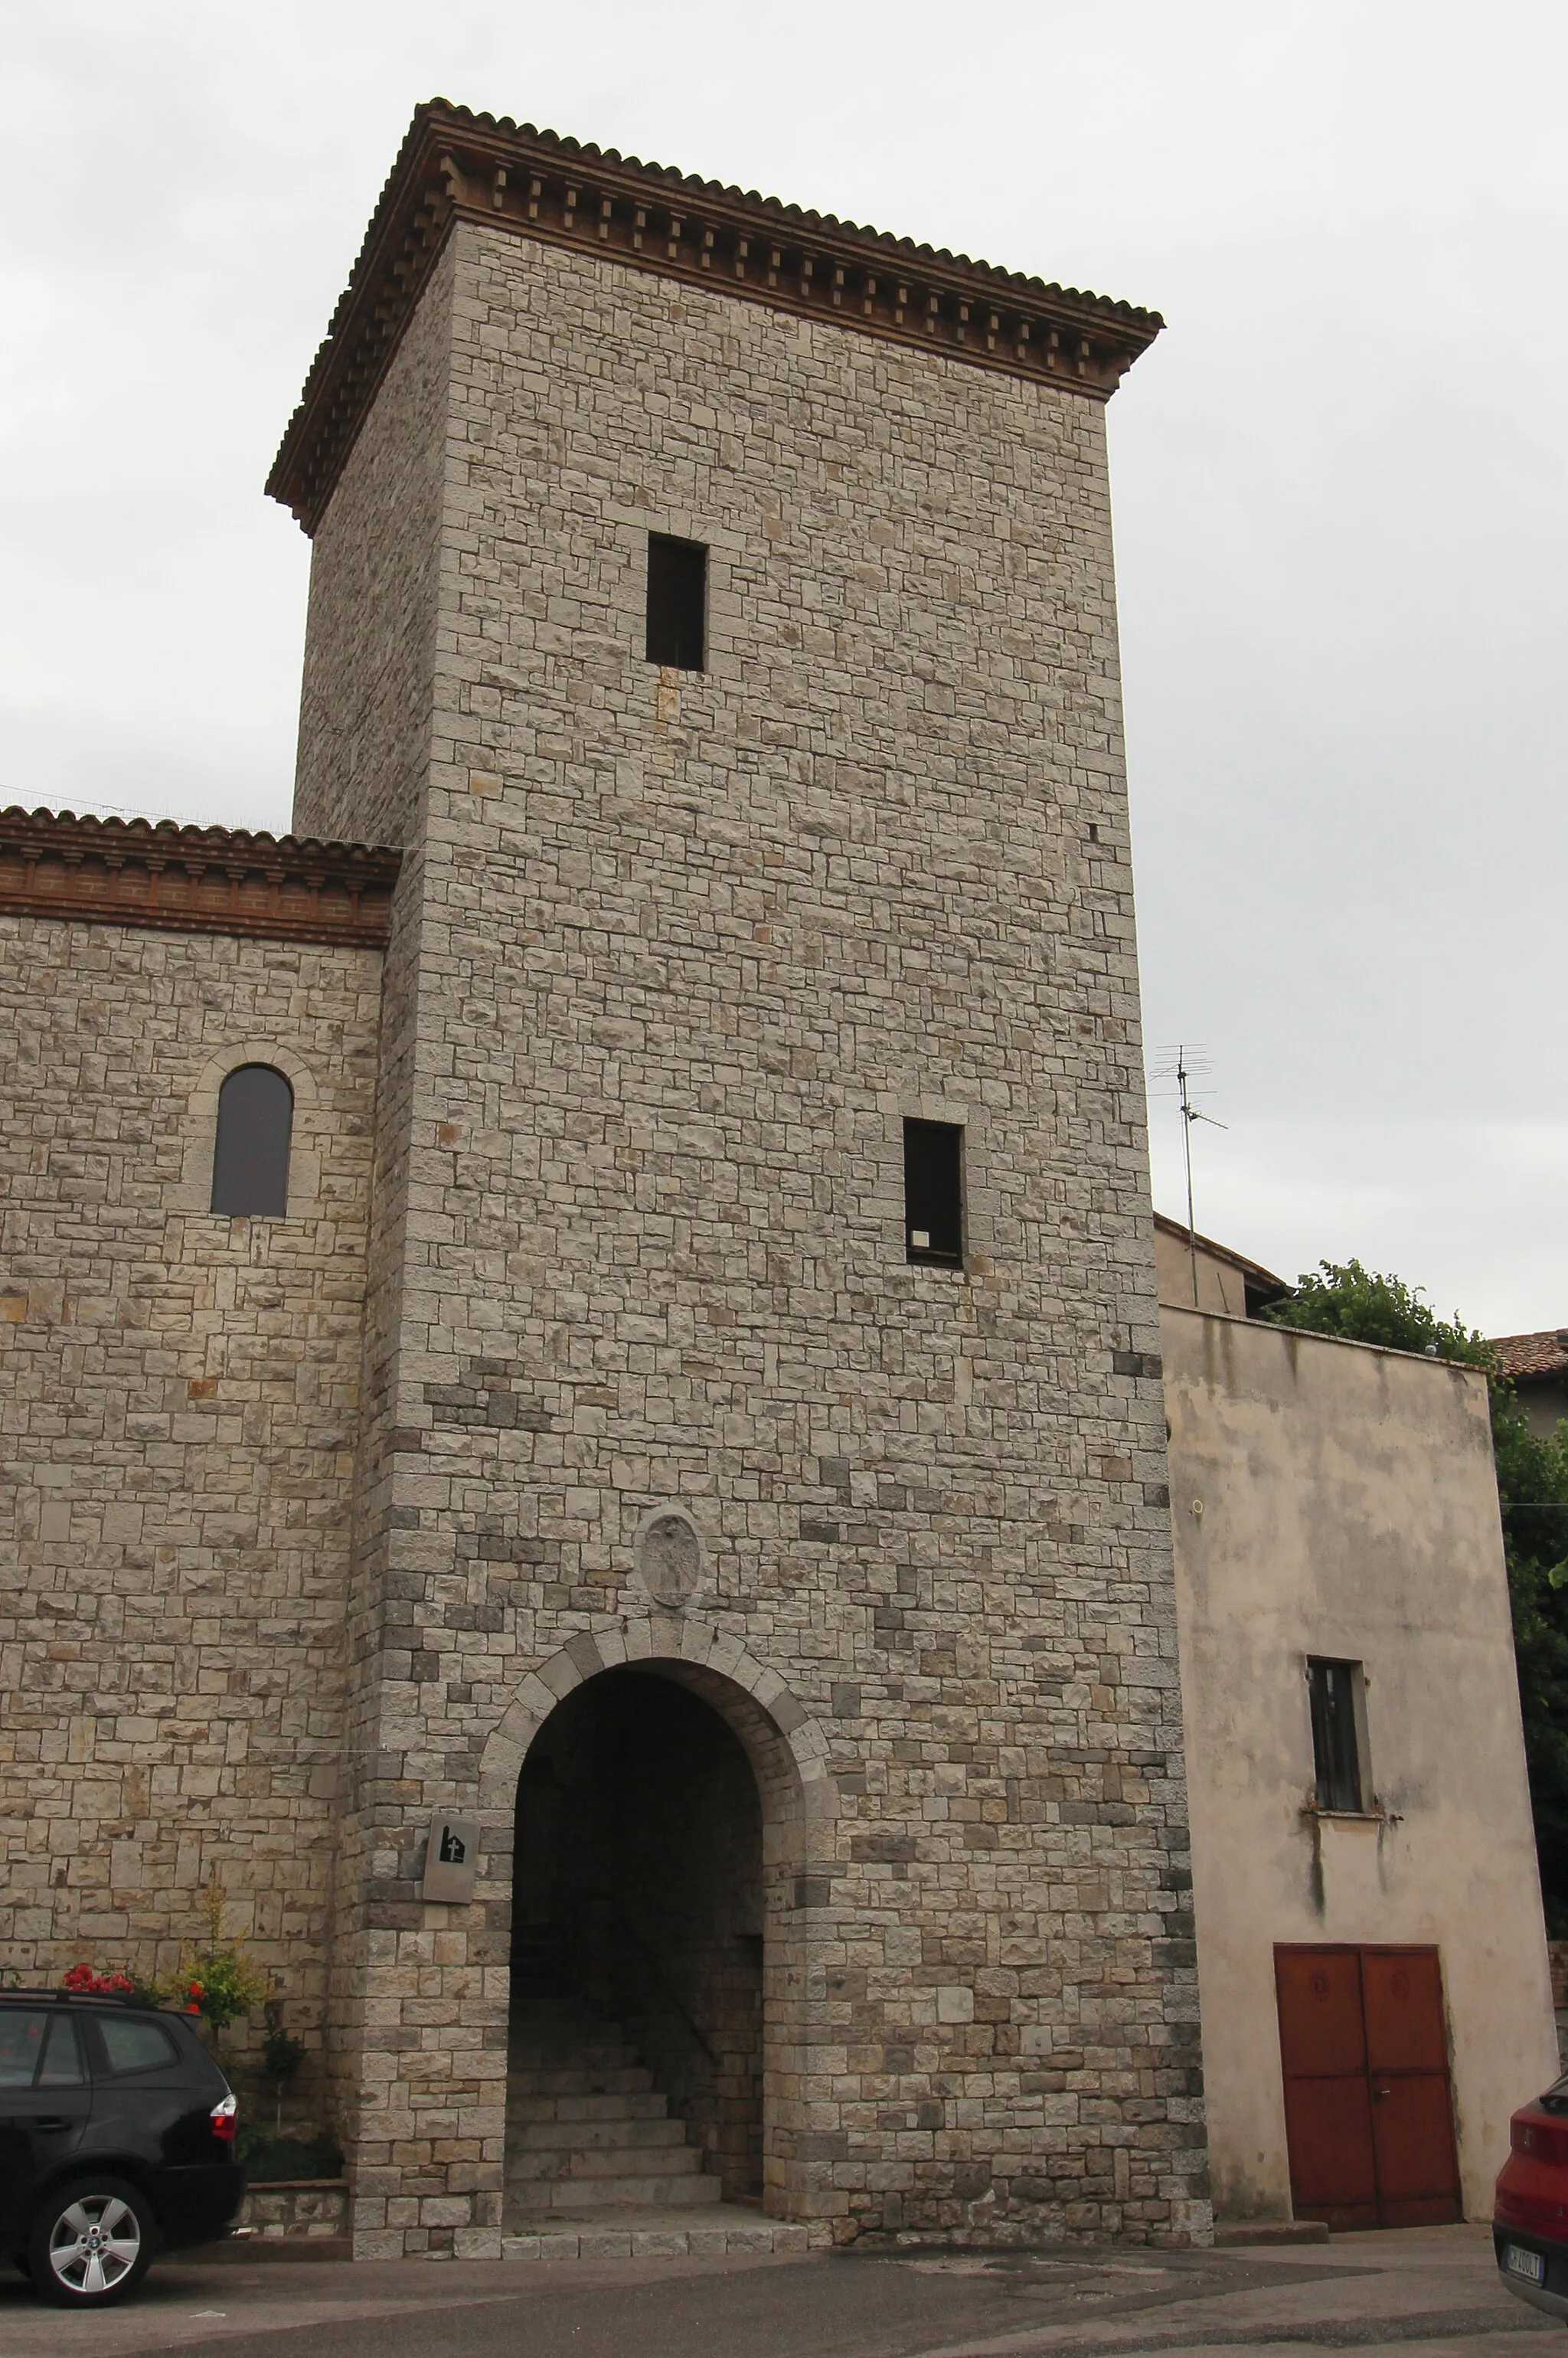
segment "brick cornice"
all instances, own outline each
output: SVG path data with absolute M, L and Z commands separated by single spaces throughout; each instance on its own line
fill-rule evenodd
M 541 131 L 434 101 L 416 111 L 265 486 L 313 533 L 427 276 L 458 219 L 616 259 L 633 267 L 1102 401 L 1163 325 L 1157 313 L 1005 270 Z
M 401 861 L 396 849 L 273 837 L 265 833 L 24 810 L 15 806 L 0 811 L 0 913 L 201 933 L 383 948 L 388 937 L 392 892 Z

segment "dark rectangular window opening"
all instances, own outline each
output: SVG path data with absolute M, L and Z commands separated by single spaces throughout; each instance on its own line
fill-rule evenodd
M 906 1258 L 911 1261 L 954 1267 L 963 1266 L 963 1126 L 906 1119 L 903 1129 Z
M 1357 1685 L 1361 1665 L 1348 1661 L 1309 1658 L 1307 1664 L 1317 1807 L 1325 1812 L 1361 1814 L 1365 1809 L 1357 1726 Z
M 646 659 L 652 664 L 692 671 L 703 671 L 706 660 L 707 548 L 701 545 L 652 533 L 648 544 L 646 631 Z

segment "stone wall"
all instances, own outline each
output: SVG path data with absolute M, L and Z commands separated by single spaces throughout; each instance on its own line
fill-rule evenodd
M 386 1536 L 398 1517 L 392 1488 L 409 1248 L 418 1267 L 428 1221 L 442 1217 L 433 1197 L 411 1200 L 409 1158 L 419 1087 L 416 1008 L 424 983 L 424 864 L 441 574 L 450 562 L 441 525 L 449 413 L 453 268 L 449 254 L 438 265 L 397 350 L 314 544 L 294 818 L 304 830 L 395 843 L 405 854 L 385 963 L 382 1065 L 371 1198 L 371 1244 L 354 1520 L 358 1538 L 347 1593 L 347 1778 L 338 1818 L 330 2021 L 334 2115 L 351 2135 L 377 2028 L 367 2009 L 367 1974 L 388 1965 L 409 1919 L 401 1689 L 420 1679 L 423 1648 L 398 1580 L 385 1578 Z M 465 1999 L 483 2011 L 466 2034 L 477 2044 L 505 2019 L 482 1999 L 484 1965 L 505 1959 L 504 1927 L 485 1949 L 467 1943 Z M 412 2147 L 402 2139 L 402 2161 L 361 2151 L 361 2192 L 398 2196 Z M 444 2114 L 435 2132 L 449 2150 L 458 2122 Z M 478 2140 L 501 2156 L 503 2129 L 499 2112 L 492 2134 Z M 470 2084 L 464 2114 L 470 2130 L 476 2118 Z M 370 2072 L 373 2087 L 387 2076 L 379 2063 Z
M 314 542 L 303 676 L 294 818 L 297 834 L 413 849 L 424 820 L 423 787 L 430 754 L 445 459 L 452 273 L 449 256 L 437 267 L 355 445 L 352 460 Z
M 330 2241 L 338 2256 L 337 2245 L 347 2250 L 348 2187 L 343 2180 L 297 2180 L 252 2185 L 244 2196 L 236 2224 L 236 2235 L 266 2242 L 320 2243 Z
M 767 2202 L 821 2233 L 1100 2231 L 1170 2242 L 1206 2231 L 1194 1965 L 1102 413 L 1095 404 L 461 222 L 409 332 L 427 360 L 449 320 L 445 412 L 406 412 L 444 465 L 426 832 L 403 886 L 406 964 L 388 993 L 400 1088 L 380 1146 L 372 1420 L 361 1467 L 356 1738 L 374 1758 L 359 1794 L 353 2006 L 362 2010 L 355 2221 L 362 2252 L 498 2249 L 514 1781 L 526 1734 L 589 1668 L 635 1655 L 697 1668 L 774 1784 L 765 1790 Z M 299 823 L 374 833 L 384 805 L 329 721 L 366 697 L 358 535 L 429 560 L 372 415 L 328 510 L 314 570 Z M 963 1272 L 909 1266 L 902 1250 L 901 1121 L 914 1114 L 966 1123 L 970 1248 Z M 710 548 L 710 664 L 701 676 L 660 673 L 643 660 L 643 581 L 649 529 L 699 538 Z M 423 1906 L 414 1875 L 431 1807 L 481 1806 L 487 1848 L 472 1908 Z M 686 1504 L 708 1551 L 701 1590 L 665 1613 L 637 1578 L 633 1541 L 651 1509 Z
M 344 1765 L 342 1632 L 358 1390 L 381 975 L 379 952 L 6 916 L 0 925 L 0 1525 L 17 1538 L 0 1606 L 0 1961 L 48 1982 L 76 1961 L 168 1972 L 199 1926 L 199 1887 L 215 1870 L 285 1998 L 288 2024 L 317 2044 L 325 1994 L 334 1803 Z M 225 1072 L 254 1058 L 281 1066 L 296 1097 L 288 1217 L 276 1220 L 216 1217 L 208 1210 L 217 1090 Z

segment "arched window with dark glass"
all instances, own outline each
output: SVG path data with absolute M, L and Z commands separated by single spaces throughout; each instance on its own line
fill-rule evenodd
M 279 1217 L 286 1215 L 294 1095 L 286 1076 L 271 1065 L 252 1063 L 234 1069 L 224 1080 L 219 1097 L 211 1209 L 219 1215 Z

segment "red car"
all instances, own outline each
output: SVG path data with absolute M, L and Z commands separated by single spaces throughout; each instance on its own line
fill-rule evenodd
M 1494 2201 L 1493 2242 L 1502 2283 L 1511 2293 L 1561 2320 L 1568 2320 L 1568 2079 L 1566 2075 L 1538 2099 L 1516 2111 L 1510 2122 L 1510 2153 L 1497 2181 Z

